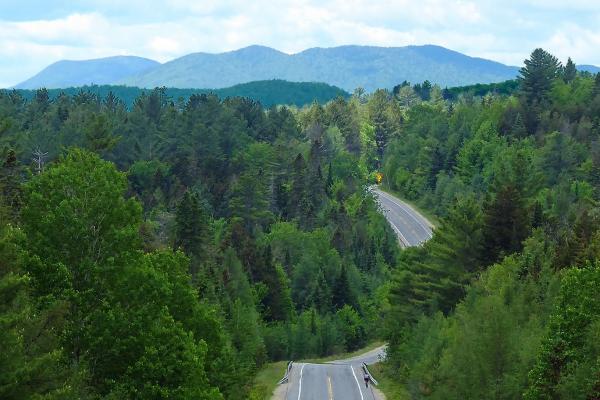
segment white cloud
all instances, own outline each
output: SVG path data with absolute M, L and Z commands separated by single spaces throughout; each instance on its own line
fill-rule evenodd
M 506 0 L 501 7 L 493 0 L 271 0 L 205 0 L 201 1 L 171 0 L 150 6 L 145 1 L 89 0 L 83 2 L 91 12 L 82 11 L 59 18 L 16 22 L 0 20 L 0 86 L 12 85 L 34 74 L 50 63 L 62 59 L 85 59 L 121 54 L 132 54 L 152 58 L 162 62 L 193 52 L 201 51 L 216 52 L 227 51 L 253 44 L 267 45 L 292 54 L 313 46 L 328 47 L 345 44 L 400 46 L 412 44 L 437 44 L 474 56 L 489 58 L 518 66 L 534 47 L 543 46 L 563 59 L 570 54 L 578 63 L 599 63 L 600 33 L 596 27 L 600 21 L 600 3 L 580 0 L 572 0 L 568 4 L 553 0 Z
M 577 63 L 577 60 L 584 60 L 588 58 L 590 54 L 596 54 L 600 48 L 600 29 L 592 30 L 588 29 L 584 29 L 576 25 L 570 23 L 559 27 L 549 39 L 541 44 L 542 47 L 550 49 L 560 59 L 564 62 L 569 57 L 573 58 Z

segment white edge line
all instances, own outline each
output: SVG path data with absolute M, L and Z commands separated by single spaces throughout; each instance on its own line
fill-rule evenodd
M 380 193 L 384 195 L 387 199 L 401 208 L 405 210 L 412 218 L 418 224 L 425 230 L 431 230 L 432 226 L 430 222 L 417 211 L 411 207 L 407 204 L 395 198 L 391 195 L 383 191 L 379 190 Z M 423 221 L 427 222 L 424 225 Z
M 433 225 L 424 217 L 417 211 L 406 203 L 402 203 L 397 201 L 394 197 L 387 193 L 378 189 L 377 191 L 386 198 L 393 203 L 404 210 L 425 232 L 431 239 L 432 235 Z M 422 222 L 425 221 L 425 223 Z
M 359 388 L 359 392 L 360 394 L 361 400 L 365 400 L 364 399 L 361 387 L 359 383 L 353 368 L 352 365 L 349 365 L 349 366 L 351 369 L 358 388 Z
M 387 219 L 388 222 L 396 232 L 399 237 L 399 239 L 405 247 L 410 247 L 410 243 L 408 241 L 405 237 L 400 230 L 392 221 L 388 220 Z
M 299 388 L 298 396 L 298 400 L 300 400 L 301 396 L 302 382 L 303 369 L 306 364 L 303 364 L 300 371 Z

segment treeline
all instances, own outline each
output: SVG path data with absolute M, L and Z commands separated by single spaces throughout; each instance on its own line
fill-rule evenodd
M 0 398 L 261 398 L 250 386 L 255 372 L 266 361 L 322 356 L 358 348 L 376 337 L 390 341 L 386 373 L 405 387 L 405 398 L 461 398 L 594 399 L 600 397 L 599 221 L 600 175 L 600 76 L 578 73 L 571 60 L 565 65 L 540 48 L 527 61 L 515 92 L 447 96 L 438 85 L 401 83 L 394 91 L 355 92 L 353 96 L 297 109 L 263 106 L 244 97 L 221 100 L 213 94 L 191 95 L 187 101 L 173 101 L 161 88 L 141 94 L 129 108 L 113 94 L 102 98 L 88 92 L 52 97 L 41 89 L 28 101 L 17 92 L 0 92 L 1 195 L 0 254 L 0 348 Z M 438 215 L 440 222 L 432 240 L 422 247 L 399 251 L 396 238 L 366 188 L 377 170 L 384 171 L 383 185 Z
M 441 220 L 432 240 L 422 247 L 403 251 L 389 287 L 390 310 L 385 317 L 389 342 L 387 373 L 405 386 L 405 399 L 600 399 L 600 251 L 599 209 L 600 185 L 600 75 L 579 74 L 570 58 L 564 66 L 552 55 L 538 48 L 526 62 L 518 82 L 518 90 L 509 96 L 488 93 L 481 97 L 463 96 L 450 103 L 439 95 L 403 108 L 401 133 L 386 146 L 383 166 L 385 186 L 435 212 Z M 399 102 L 390 95 L 389 102 Z
M 222 100 L 211 94 L 192 95 L 186 103 L 171 102 L 159 88 L 138 97 L 130 110 L 114 95 L 101 99 L 87 92 L 50 98 L 47 90 L 39 90 L 29 102 L 14 91 L 0 92 L 0 125 L 2 156 L 0 175 L 0 398 L 89 399 L 161 398 L 242 399 L 263 396 L 250 387 L 256 370 L 267 361 L 322 356 L 356 349 L 381 334 L 378 319 L 386 299 L 379 287 L 388 280 L 399 253 L 396 239 L 366 188 L 370 150 L 375 148 L 374 130 L 360 128 L 359 100 L 338 98 L 324 107 L 316 103 L 296 113 L 285 107 L 264 108 L 246 97 Z
M 290 105 L 301 107 L 316 102 L 323 104 L 338 97 L 348 98 L 349 94 L 339 88 L 324 83 L 312 82 L 292 82 L 281 80 L 266 80 L 235 85 L 231 87 L 218 89 L 199 89 L 161 88 L 164 94 L 170 101 L 184 103 L 193 95 L 208 94 L 214 94 L 223 99 L 234 97 L 245 97 L 250 98 L 260 103 L 266 108 L 277 105 Z M 49 98 L 53 100 L 62 95 L 66 95 L 72 97 L 85 95 L 85 96 L 93 95 L 98 103 L 110 97 L 115 97 L 122 101 L 129 110 L 133 106 L 138 97 L 149 94 L 152 90 L 135 87 L 112 85 L 92 85 L 88 86 L 53 89 L 47 89 Z M 29 102 L 36 96 L 37 90 L 16 89 L 16 92 Z

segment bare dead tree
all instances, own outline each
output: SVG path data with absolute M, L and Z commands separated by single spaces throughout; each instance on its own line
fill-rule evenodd
M 45 158 L 47 157 L 48 153 L 49 152 L 42 152 L 38 147 L 33 153 L 34 158 L 33 156 L 32 161 L 36 164 L 36 168 L 37 174 L 41 174 L 42 171 L 43 173 L 45 162 Z

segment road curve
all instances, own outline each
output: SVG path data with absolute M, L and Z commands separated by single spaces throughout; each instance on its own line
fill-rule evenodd
M 366 387 L 363 378 L 363 373 L 361 367 L 363 361 L 369 364 L 379 361 L 381 354 L 382 358 L 385 351 L 385 345 L 360 356 L 345 360 L 339 360 L 323 364 L 303 363 L 294 363 L 287 385 L 285 399 L 290 400 L 378 400 L 370 386 Z
M 376 187 L 371 187 L 371 191 L 376 197 L 384 215 L 396 233 L 402 246 L 407 247 L 416 246 L 420 245 L 431 238 L 433 226 L 430 222 L 417 211 L 408 204 Z

